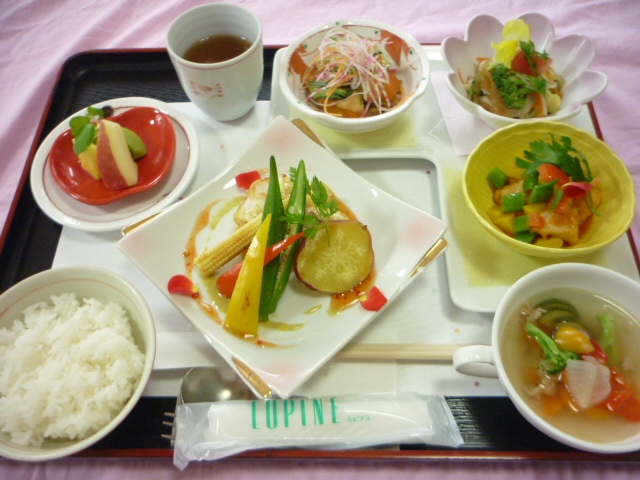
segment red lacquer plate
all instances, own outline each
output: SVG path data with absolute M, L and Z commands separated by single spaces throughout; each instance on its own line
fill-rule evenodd
M 133 107 L 119 114 L 124 108 L 115 108 L 115 116 L 108 118 L 137 133 L 147 146 L 147 154 L 138 160 L 139 176 L 138 184 L 128 188 L 117 190 L 107 188 L 101 180 L 96 180 L 82 168 L 74 151 L 72 141 L 73 137 L 70 130 L 65 131 L 55 140 L 48 157 L 52 175 L 63 191 L 75 199 L 91 205 L 104 205 L 153 188 L 165 177 L 170 170 L 176 154 L 176 135 L 172 124 L 167 115 L 154 107 Z

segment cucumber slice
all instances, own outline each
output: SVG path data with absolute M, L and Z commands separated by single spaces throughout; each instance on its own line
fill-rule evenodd
M 546 311 L 538 318 L 538 322 L 549 327 L 552 327 L 559 323 L 572 322 L 577 320 L 577 317 L 570 312 L 560 309 L 555 309 Z
M 549 327 L 553 327 L 559 323 L 572 322 L 579 323 L 579 316 L 575 307 L 570 303 L 558 298 L 551 298 L 540 302 L 534 306 L 535 308 L 539 308 L 543 310 L 543 315 L 537 320 L 541 323 Z
M 571 303 L 561 299 L 557 298 L 551 298 L 540 302 L 533 307 L 537 308 L 541 308 L 546 310 L 563 309 L 570 312 L 575 316 L 578 316 L 578 313 L 576 309 Z

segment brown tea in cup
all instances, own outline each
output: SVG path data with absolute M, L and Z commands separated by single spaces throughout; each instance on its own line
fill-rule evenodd
M 242 37 L 230 34 L 219 34 L 205 37 L 191 45 L 183 56 L 184 59 L 195 63 L 217 63 L 226 61 L 236 57 L 248 50 L 251 46 L 251 42 Z

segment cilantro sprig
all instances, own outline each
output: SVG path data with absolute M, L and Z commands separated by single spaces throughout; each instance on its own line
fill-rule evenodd
M 551 133 L 551 141 L 546 143 L 543 139 L 530 142 L 530 149 L 523 152 L 523 157 L 516 157 L 516 165 L 524 170 L 523 177 L 528 177 L 534 174 L 537 178 L 538 167 L 545 163 L 553 164 L 562 170 L 570 177 L 573 182 L 581 182 L 590 183 L 593 179 L 591 169 L 588 161 L 585 155 L 573 146 L 571 138 L 566 136 L 561 136 L 559 140 Z M 591 211 L 597 215 L 601 214 L 595 210 L 591 197 L 591 192 L 587 192 L 588 199 L 587 203 Z
M 319 228 L 323 227 L 327 229 L 328 235 L 328 228 L 327 223 L 332 216 L 339 211 L 339 206 L 337 200 L 331 197 L 325 186 L 315 175 L 307 186 L 307 192 L 314 205 L 314 213 L 295 213 L 287 212 L 283 217 L 288 223 L 302 225 L 305 230 L 305 237 L 313 238 Z M 290 170 L 290 178 L 295 182 L 296 170 L 293 166 Z
M 339 211 L 337 199 L 331 199 L 327 190 L 323 183 L 318 178 L 314 176 L 310 185 L 310 191 L 309 193 L 319 215 L 323 220 L 327 220 L 334 214 Z
M 585 156 L 578 150 L 572 146 L 571 138 L 563 135 L 558 141 L 554 135 L 550 134 L 551 138 L 551 142 L 546 142 L 543 140 L 538 140 L 530 142 L 530 150 L 525 150 L 523 153 L 524 158 L 518 157 L 516 159 L 517 166 L 525 170 L 523 176 L 527 176 L 532 173 L 536 172 L 539 166 L 544 163 L 549 163 L 555 165 L 569 175 L 573 181 L 590 183 L 593 179 L 589 164 Z

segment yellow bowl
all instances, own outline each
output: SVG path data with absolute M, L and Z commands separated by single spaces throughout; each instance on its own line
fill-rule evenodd
M 516 124 L 499 129 L 479 143 L 469 156 L 463 174 L 463 192 L 466 202 L 480 223 L 496 238 L 518 252 L 533 256 L 549 258 L 561 258 L 591 253 L 606 246 L 618 239 L 629 229 L 634 217 L 636 200 L 633 180 L 624 162 L 613 152 L 609 146 L 588 132 L 568 124 L 548 121 L 536 121 L 522 124 Z M 493 203 L 492 191 L 487 180 L 488 173 L 497 166 L 505 171 L 514 170 L 516 157 L 522 157 L 524 150 L 528 150 L 530 142 L 538 140 L 551 141 L 550 132 L 558 139 L 563 136 L 571 138 L 573 147 L 583 153 L 589 162 L 593 176 L 603 178 L 602 190 L 603 200 L 598 210 L 602 215 L 597 217 L 590 231 L 573 247 L 553 248 L 524 243 L 509 236 L 492 223 L 486 212 Z

